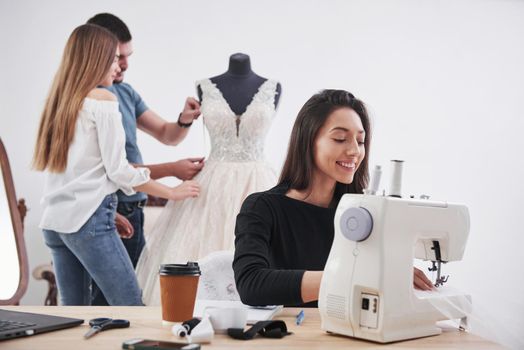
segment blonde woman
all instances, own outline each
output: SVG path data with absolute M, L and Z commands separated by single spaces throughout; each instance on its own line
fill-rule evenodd
M 149 170 L 145 168 L 134 168 L 127 162 L 125 154 L 125 137 L 116 97 L 108 91 L 97 86 L 110 86 L 120 70 L 118 63 L 118 43 L 116 37 L 104 28 L 88 24 L 75 28 L 66 45 L 60 66 L 54 80 L 41 118 L 33 162 L 35 170 L 46 171 L 45 187 L 42 202 L 44 208 L 40 226 L 43 230 L 45 240 L 52 253 L 62 305 L 89 305 L 91 281 L 95 281 L 106 297 L 110 305 L 142 305 L 141 294 L 131 262 L 115 229 L 115 217 L 117 202 L 115 192 L 119 189 L 129 195 L 139 191 L 170 199 L 177 200 L 199 196 L 199 185 L 193 181 L 187 181 L 174 188 L 167 187 L 150 179 Z

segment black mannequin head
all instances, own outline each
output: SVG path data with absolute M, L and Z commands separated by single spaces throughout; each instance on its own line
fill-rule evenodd
M 241 53 L 236 53 L 231 55 L 229 61 L 229 65 L 227 73 L 234 75 L 238 75 L 243 76 L 251 74 L 254 74 L 251 69 L 251 65 L 250 58 L 247 54 Z

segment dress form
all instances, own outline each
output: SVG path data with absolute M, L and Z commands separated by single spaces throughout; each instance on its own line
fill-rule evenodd
M 143 290 L 143 301 L 148 305 L 160 305 L 158 266 L 165 263 L 185 263 L 189 261 L 198 261 L 215 252 L 222 250 L 232 251 L 234 247 L 234 233 L 236 222 L 236 217 L 245 198 L 252 193 L 264 191 L 274 186 L 277 180 L 276 172 L 264 158 L 264 145 L 275 114 L 275 106 L 278 101 L 279 86 L 275 80 L 262 78 L 252 72 L 247 55 L 232 55 L 230 62 L 230 69 L 226 73 L 211 79 L 202 79 L 196 83 L 200 96 L 203 125 L 209 136 L 210 148 L 205 167 L 194 178 L 200 185 L 202 190 L 199 196 L 190 200 L 178 201 L 169 201 L 155 223 L 136 269 L 139 282 Z M 230 296 L 230 291 L 227 286 L 221 293 Z
M 244 113 L 251 102 L 253 97 L 257 92 L 259 88 L 267 79 L 256 74 L 252 71 L 250 59 L 248 55 L 241 53 L 237 53 L 230 56 L 229 65 L 228 70 L 224 73 L 210 79 L 222 93 L 223 96 L 229 105 L 231 109 L 238 117 Z M 276 108 L 278 104 L 281 91 L 281 86 L 278 82 L 274 103 Z M 202 101 L 202 91 L 199 85 L 197 88 L 198 96 Z

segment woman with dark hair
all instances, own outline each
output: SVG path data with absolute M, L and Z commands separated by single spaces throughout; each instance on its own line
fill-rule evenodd
M 334 215 L 341 196 L 346 193 L 362 193 L 368 182 L 368 163 L 371 134 L 369 117 L 364 103 L 347 91 L 339 90 L 324 90 L 309 99 L 299 112 L 292 131 L 287 157 L 277 186 L 265 192 L 253 194 L 246 199 L 237 218 L 235 233 L 235 254 L 233 266 L 237 288 L 243 302 L 250 305 L 267 305 L 282 304 L 288 306 L 316 306 L 322 274 L 334 238 Z M 415 287 L 426 290 L 433 288 L 431 283 L 420 270 L 414 270 Z

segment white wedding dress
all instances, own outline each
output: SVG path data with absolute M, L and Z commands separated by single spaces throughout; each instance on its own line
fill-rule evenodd
M 275 98 L 277 82 L 268 80 L 261 85 L 244 113 L 238 116 L 233 112 L 221 92 L 211 80 L 207 79 L 196 83 L 202 90 L 201 112 L 211 140 L 211 151 L 203 169 L 194 179 L 201 185 L 200 197 L 177 201 L 169 201 L 157 220 L 154 229 L 147 234 L 147 242 L 137 265 L 137 275 L 139 283 L 143 290 L 143 300 L 146 305 L 160 305 L 160 297 L 158 275 L 159 265 L 167 263 L 184 263 L 197 260 L 215 251 L 222 250 L 232 250 L 234 246 L 234 232 L 236 217 L 243 201 L 249 194 L 266 190 L 276 185 L 276 173 L 264 160 L 263 152 L 265 139 L 275 113 Z

